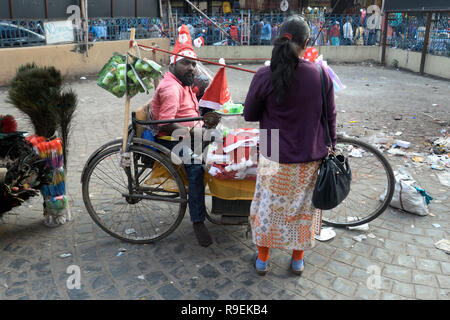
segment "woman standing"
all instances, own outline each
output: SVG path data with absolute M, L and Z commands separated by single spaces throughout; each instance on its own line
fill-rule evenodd
M 258 248 L 258 257 L 255 264 L 258 273 L 264 275 L 268 270 L 269 248 L 279 248 L 293 250 L 290 269 L 299 276 L 303 270 L 303 250 L 314 247 L 314 235 L 320 232 L 321 212 L 312 206 L 312 196 L 321 160 L 327 155 L 325 120 L 322 116 L 322 104 L 321 83 L 319 69 L 315 64 L 299 58 L 303 56 L 310 38 L 310 30 L 304 19 L 298 16 L 292 16 L 283 23 L 280 29 L 280 35 L 275 41 L 270 66 L 259 69 L 252 81 L 245 101 L 244 116 L 246 121 L 259 121 L 261 132 L 265 129 L 272 135 L 279 133 L 279 141 L 272 141 L 268 137 L 266 146 L 261 138 L 257 181 L 250 214 L 253 240 Z M 328 123 L 333 146 L 336 144 L 336 113 L 333 84 L 328 74 L 324 72 L 324 76 L 326 90 Z M 275 143 L 278 143 L 279 157 L 277 161 L 270 160 L 276 151 Z M 269 168 L 278 168 L 274 170 L 265 170 Z

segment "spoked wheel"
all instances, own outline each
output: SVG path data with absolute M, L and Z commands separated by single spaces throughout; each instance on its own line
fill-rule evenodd
M 393 171 L 388 161 L 377 149 L 366 143 L 355 139 L 349 138 L 338 137 L 336 148 L 336 152 L 345 155 L 348 159 L 352 174 L 351 190 L 348 196 L 340 205 L 333 209 L 323 211 L 323 222 L 328 225 L 338 227 L 357 226 L 368 222 L 374 219 L 384 212 L 391 200 L 394 192 L 395 182 Z
M 139 146 L 130 146 L 131 167 L 121 168 L 120 144 L 104 150 L 91 160 L 83 177 L 82 186 L 83 199 L 88 212 L 95 222 L 105 231 L 116 238 L 133 243 L 150 243 L 161 239 L 173 232 L 183 219 L 187 205 L 187 194 L 182 178 L 168 158 L 148 148 Z

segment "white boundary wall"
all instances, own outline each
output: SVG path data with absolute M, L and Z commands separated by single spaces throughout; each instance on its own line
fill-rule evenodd
M 206 46 L 195 50 L 200 58 L 212 58 L 217 62 L 220 58 L 224 57 L 227 63 L 244 62 L 248 63 L 250 60 L 238 60 L 239 58 L 246 59 L 262 58 L 270 60 L 272 50 L 273 46 Z M 319 54 L 323 55 L 326 61 L 333 63 L 358 63 L 370 60 L 380 63 L 382 50 L 381 46 L 318 46 Z M 385 60 L 387 66 L 391 66 L 394 60 L 398 60 L 398 67 L 415 72 L 420 72 L 421 52 L 415 52 L 399 49 L 395 49 L 387 47 Z M 450 79 L 450 57 L 436 56 L 428 54 L 425 61 L 424 73 L 435 76 Z
M 14 76 L 18 67 L 28 62 L 35 62 L 41 65 L 53 65 L 65 75 L 72 77 L 91 75 L 96 75 L 104 64 L 105 64 L 115 51 L 126 52 L 128 45 L 128 41 L 107 41 L 95 43 L 89 51 L 89 57 L 72 51 L 74 47 L 73 45 L 51 45 L 39 47 L 16 48 L 0 49 L 0 86 L 7 85 Z M 270 59 L 273 46 L 205 46 L 195 50 L 200 58 L 210 58 L 217 62 L 220 58 L 230 59 L 225 63 L 249 63 L 249 60 L 237 60 L 241 59 Z M 318 50 L 329 63 L 358 63 L 369 60 L 381 63 L 381 54 L 382 48 L 378 46 L 319 46 Z M 398 67 L 419 73 L 421 53 L 398 49 L 386 48 L 386 65 L 391 67 L 394 59 L 398 61 Z M 427 55 L 424 70 L 426 74 L 450 79 L 450 58 L 439 56 Z M 173 47 L 169 46 L 168 39 L 146 39 L 139 42 L 149 45 L 156 43 L 163 49 L 172 51 Z M 157 62 L 166 64 L 170 61 L 168 54 L 157 53 Z M 144 55 L 151 58 L 151 53 L 143 52 Z M 264 60 L 257 62 L 262 65 Z

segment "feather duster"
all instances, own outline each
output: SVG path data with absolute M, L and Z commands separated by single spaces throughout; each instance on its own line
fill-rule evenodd
M 47 138 L 52 138 L 57 130 L 62 140 L 62 156 L 66 168 L 67 160 L 70 130 L 73 117 L 77 104 L 77 96 L 73 90 L 65 87 L 63 78 L 58 70 L 53 67 L 41 67 L 31 63 L 19 67 L 15 77 L 10 84 L 8 93 L 7 102 L 10 103 L 28 116 L 34 128 L 35 134 Z

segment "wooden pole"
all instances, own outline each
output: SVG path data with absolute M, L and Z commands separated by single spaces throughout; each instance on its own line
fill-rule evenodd
M 88 28 L 88 23 L 87 4 L 87 0 L 80 0 L 81 13 L 83 24 L 83 33 L 85 45 L 85 48 L 86 56 L 88 56 L 88 43 L 89 39 Z
M 13 9 L 13 4 L 12 0 L 9 0 L 10 17 L 12 19 L 14 18 Z
M 388 22 L 388 18 L 389 14 L 388 13 L 384 13 L 384 22 L 382 38 L 382 51 L 381 62 L 384 66 L 386 63 L 385 59 L 386 55 L 386 46 L 387 36 Z
M 422 74 L 424 73 L 424 69 L 426 57 L 428 49 L 429 36 L 430 34 L 431 24 L 432 12 L 428 12 L 427 14 L 426 29 L 424 38 L 424 42 L 422 50 L 421 62 L 420 67 L 420 73 Z
M 159 79 L 157 78 L 155 80 L 154 78 L 154 83 L 155 91 L 158 86 L 159 84 Z M 156 62 L 156 50 L 153 50 L 152 53 L 152 60 Z M 153 47 L 157 48 L 158 46 L 154 41 L 152 44 Z
M 126 149 L 127 140 L 128 136 L 128 126 L 130 111 L 130 103 L 131 99 L 129 95 L 128 94 L 128 90 L 127 88 L 126 97 L 125 109 L 124 120 L 123 139 L 122 150 L 123 153 Z M 135 53 L 133 43 L 135 39 L 135 28 L 132 28 L 130 34 L 130 43 L 128 52 L 134 55 Z M 127 54 L 126 61 L 127 66 L 129 62 L 129 55 Z M 125 76 L 125 80 L 127 80 L 126 75 Z M 127 83 L 125 87 L 128 87 Z
M 174 38 L 174 43 L 176 42 L 175 31 L 175 27 L 173 19 L 171 4 L 170 0 L 168 2 L 169 20 L 169 29 L 172 30 L 172 35 Z
M 86 50 L 86 54 L 87 58 L 88 56 L 89 45 L 88 47 L 89 40 L 89 33 L 88 16 L 88 0 L 85 0 L 85 38 Z
M 45 18 L 47 19 L 49 18 L 48 9 L 48 0 L 45 0 L 44 5 L 45 3 Z

